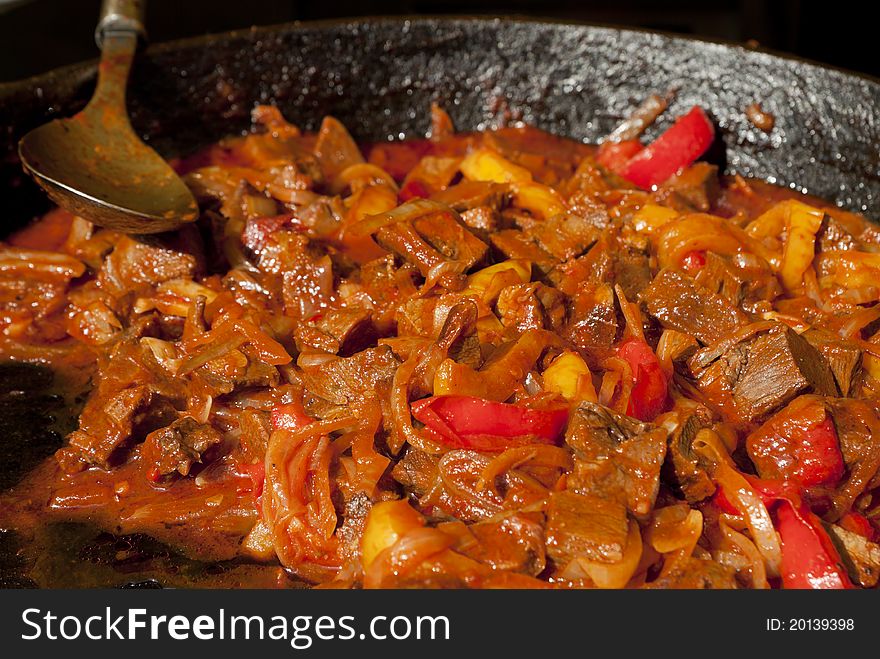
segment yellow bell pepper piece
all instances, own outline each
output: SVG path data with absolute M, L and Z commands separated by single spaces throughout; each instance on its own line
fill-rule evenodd
M 494 277 L 498 274 L 507 271 L 511 271 L 520 279 L 522 283 L 528 283 L 531 278 L 532 265 L 530 261 L 519 259 L 510 259 L 487 267 L 475 272 L 468 277 L 467 282 L 467 286 L 463 293 L 466 295 L 477 295 L 481 296 L 489 287 Z
M 375 504 L 368 514 L 361 541 L 361 556 L 363 568 L 367 568 L 383 550 L 394 545 L 404 534 L 425 524 L 424 517 L 404 500 L 381 501 Z
M 794 200 L 790 200 L 781 203 L 786 205 L 786 224 L 788 228 L 787 236 L 784 245 L 779 275 L 785 288 L 790 291 L 802 286 L 804 273 L 810 266 L 815 256 L 815 237 L 821 226 L 824 216 L 824 212 L 818 209 Z
M 571 351 L 566 351 L 557 357 L 553 361 L 543 373 L 544 389 L 547 391 L 561 394 L 567 401 L 586 401 L 597 402 L 597 397 L 589 368 L 583 359 L 577 354 Z
M 880 382 L 880 359 L 868 353 L 864 353 L 863 358 L 863 366 L 870 376 L 879 382 Z
M 679 213 L 673 209 L 655 204 L 646 204 L 639 209 L 633 217 L 633 226 L 636 231 L 650 233 L 668 223 L 677 217 Z
M 561 195 L 548 186 L 537 183 L 527 183 L 516 186 L 513 195 L 513 205 L 527 210 L 540 217 L 547 218 L 564 213 L 565 205 Z
M 397 192 L 390 186 L 383 184 L 378 184 L 365 187 L 351 197 L 351 204 L 348 209 L 346 225 L 350 226 L 370 215 L 378 215 L 392 210 L 398 206 L 398 199 Z
M 481 148 L 468 154 L 461 163 L 460 170 L 465 177 L 471 180 L 482 181 L 489 181 L 499 183 L 528 183 L 532 181 L 532 174 L 526 169 L 509 161 L 493 150 L 485 148 Z
M 490 313 L 489 315 L 479 318 L 476 323 L 477 336 L 482 344 L 495 344 L 503 334 L 505 329 L 502 323 L 494 313 Z

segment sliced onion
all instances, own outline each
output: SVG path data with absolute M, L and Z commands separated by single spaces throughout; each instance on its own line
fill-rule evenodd
M 753 542 L 743 534 L 733 529 L 723 520 L 719 520 L 719 527 L 723 535 L 728 542 L 735 547 L 739 554 L 743 556 L 749 566 L 753 588 L 758 589 L 769 589 L 766 577 L 766 571 L 761 553 L 759 551 Z
M 701 429 L 692 443 L 693 450 L 715 463 L 713 479 L 733 505 L 744 514 L 745 520 L 757 547 L 763 556 L 768 574 L 772 577 L 778 576 L 782 558 L 780 542 L 775 530 L 769 513 L 761 498 L 744 477 L 735 468 L 729 455 L 723 445 L 721 438 L 710 429 Z
M 635 573 L 642 555 L 642 540 L 638 524 L 630 519 L 626 545 L 621 561 L 611 564 L 591 561 L 581 558 L 574 559 L 597 587 L 603 589 L 621 589 L 627 585 Z
M 383 587 L 384 579 L 389 576 L 402 577 L 412 572 L 429 558 L 451 547 L 456 541 L 454 536 L 437 529 L 424 527 L 415 529 L 401 537 L 394 545 L 383 550 L 370 564 L 364 574 L 364 588 L 370 589 Z
M 418 198 L 407 202 L 388 212 L 366 217 L 349 228 L 347 232 L 356 237 L 362 237 L 374 233 L 383 227 L 400 222 L 412 220 L 434 212 L 442 212 L 455 213 L 447 206 L 438 202 Z

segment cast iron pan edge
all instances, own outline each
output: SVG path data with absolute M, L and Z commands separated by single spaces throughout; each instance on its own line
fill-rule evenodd
M 254 103 L 276 103 L 293 122 L 312 130 L 326 113 L 338 117 L 360 139 L 382 139 L 424 133 L 431 100 L 441 102 L 461 129 L 481 128 L 520 119 L 555 132 L 590 141 L 602 136 L 647 93 L 679 90 L 668 118 L 698 102 L 709 110 L 722 130 L 728 170 L 805 190 L 877 219 L 880 194 L 880 81 L 807 62 L 733 45 L 602 26 L 510 19 L 460 18 L 381 18 L 284 24 L 149 46 L 137 63 L 129 93 L 134 126 L 164 154 L 187 152 L 228 134 L 246 130 Z M 73 113 L 86 103 L 94 83 L 94 61 L 61 69 L 28 80 L 0 85 L 0 185 L 5 189 L 4 230 L 40 212 L 42 198 L 20 172 L 14 146 L 23 132 L 51 117 Z M 776 127 L 769 136 L 747 122 L 742 110 L 755 100 L 776 116 Z

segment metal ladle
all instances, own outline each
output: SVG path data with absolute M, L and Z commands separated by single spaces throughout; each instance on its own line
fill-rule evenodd
M 87 106 L 72 118 L 54 120 L 29 132 L 19 141 L 19 155 L 26 170 L 58 205 L 101 226 L 129 233 L 142 234 L 169 231 L 198 218 L 198 208 L 192 193 L 165 160 L 137 136 L 131 126 L 126 109 L 125 94 L 127 80 L 139 37 L 143 35 L 143 2 L 139 0 L 104 0 L 95 36 L 102 53 L 95 92 Z

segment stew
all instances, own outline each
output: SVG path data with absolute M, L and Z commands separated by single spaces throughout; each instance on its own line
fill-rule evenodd
M 716 138 L 711 118 L 699 107 L 687 109 L 651 142 L 641 135 L 666 108 L 666 100 L 653 96 L 598 147 L 519 125 L 476 133 L 457 132 L 444 110 L 432 107 L 430 138 L 358 145 L 339 121 L 326 117 L 317 135 L 303 133 L 271 106 L 256 107 L 253 131 L 174 162 L 200 201 L 201 219 L 178 233 L 147 238 L 116 234 L 56 208 L 0 245 L 0 358 L 49 366 L 74 398 L 85 391 L 77 423 L 59 450 L 0 498 L 0 526 L 38 540 L 50 525 L 82 523 L 117 537 L 147 537 L 176 553 L 176 575 L 188 559 L 227 566 L 194 585 L 381 587 L 874 588 L 880 575 L 880 424 L 880 232 L 864 218 L 795 191 L 720 173 L 705 155 Z M 50 586 L 51 552 L 35 581 Z

